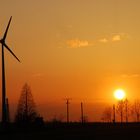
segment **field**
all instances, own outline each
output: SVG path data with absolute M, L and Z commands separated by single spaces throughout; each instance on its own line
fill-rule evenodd
M 46 139 L 51 140 L 59 140 L 57 139 L 66 140 L 76 140 L 74 139 L 81 140 L 91 140 L 89 139 L 98 140 L 121 140 L 130 139 L 134 140 L 136 139 L 140 139 L 140 124 L 138 123 L 134 123 L 122 124 L 118 123 L 114 124 L 110 123 L 88 123 L 84 124 L 76 123 L 72 123 L 68 124 L 62 123 L 55 124 L 51 123 L 48 123 L 44 126 L 40 128 L 38 127 L 30 127 L 24 128 L 24 129 L 20 127 L 18 128 L 14 126 L 9 126 L 7 130 L 2 130 L 1 128 L 0 135 L 0 139 L 2 140 L 6 139 L 19 140 L 28 140 L 26 139 L 35 140 L 42 140 Z

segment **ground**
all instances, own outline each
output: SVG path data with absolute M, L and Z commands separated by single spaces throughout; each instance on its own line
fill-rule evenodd
M 60 140 L 58 139 L 65 140 L 105 140 L 129 140 L 127 139 L 131 140 L 140 139 L 140 124 L 138 123 L 127 123 L 122 124 L 118 123 L 117 124 L 109 123 L 85 123 L 87 124 L 73 123 L 68 124 L 62 123 L 48 123 L 41 127 L 28 127 L 26 128 L 11 126 L 6 130 L 2 130 L 1 128 L 0 135 L 0 139 L 3 140 L 7 139 L 16 140 L 29 140 L 27 139 L 34 140 L 40 140 L 44 139 L 53 140 Z

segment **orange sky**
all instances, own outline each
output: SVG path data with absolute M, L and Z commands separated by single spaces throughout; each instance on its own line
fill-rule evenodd
M 23 85 L 26 81 L 31 87 L 33 95 L 39 111 L 46 119 L 48 119 L 54 116 L 65 116 L 65 104 L 63 99 L 67 97 L 72 98 L 71 105 L 71 118 L 74 120 L 78 120 L 80 115 L 78 112 L 81 100 L 85 103 L 86 109 L 86 113 L 90 120 L 100 120 L 102 110 L 105 105 L 115 102 L 113 95 L 114 90 L 117 88 L 124 88 L 130 101 L 140 97 L 139 93 L 140 91 L 140 43 L 139 39 L 140 33 L 139 29 L 140 21 L 139 17 L 140 9 L 140 2 L 137 0 L 105 0 L 107 1 L 99 0 L 35 0 L 25 1 L 14 0 L 10 1 L 6 0 L 1 0 L 0 9 L 0 34 L 1 38 L 11 14 L 13 17 L 7 38 L 7 43 L 15 53 L 21 59 L 21 64 L 19 63 L 5 49 L 7 95 L 9 99 L 11 110 L 16 110 L 17 102 Z

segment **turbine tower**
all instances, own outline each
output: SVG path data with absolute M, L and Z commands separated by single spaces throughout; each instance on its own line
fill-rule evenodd
M 8 46 L 5 41 L 6 39 L 8 30 L 11 22 L 12 16 L 11 16 L 9 21 L 5 32 L 2 39 L 1 38 L 0 42 L 2 46 L 2 124 L 6 124 L 7 120 L 7 116 L 6 103 L 6 91 L 5 76 L 5 69 L 4 54 L 4 48 L 5 48 L 17 59 L 20 63 L 20 61 Z
M 8 123 L 10 123 L 10 116 L 9 103 L 8 98 L 6 98 L 6 115 L 7 119 L 6 117 Z

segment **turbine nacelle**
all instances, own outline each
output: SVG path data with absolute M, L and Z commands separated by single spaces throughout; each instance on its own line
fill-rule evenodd
M 1 39 L 0 42 L 1 44 L 5 44 L 5 40 L 3 39 Z

